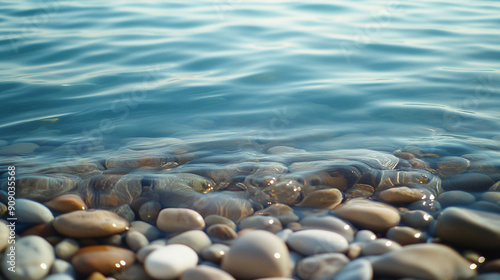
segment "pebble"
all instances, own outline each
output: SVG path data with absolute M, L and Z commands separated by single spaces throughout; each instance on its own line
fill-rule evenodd
M 442 182 L 443 189 L 447 191 L 452 190 L 460 190 L 468 192 L 479 192 L 486 191 L 495 183 L 489 176 L 482 173 L 464 173 L 462 174 L 454 175 L 444 179 Z
M 139 216 L 141 220 L 150 223 L 154 223 L 157 219 L 158 215 L 162 208 L 161 204 L 157 201 L 148 201 L 141 206 L 138 212 Z
M 373 277 L 373 271 L 371 263 L 365 259 L 358 259 L 353 261 L 348 264 L 335 276 L 335 280 L 371 280 Z
M 143 263 L 147 256 L 154 251 L 158 249 L 162 248 L 167 244 L 150 244 L 140 249 L 136 254 L 136 259 L 141 263 Z
M 368 229 L 377 232 L 385 232 L 390 228 L 399 224 L 400 220 L 399 212 L 394 208 L 385 204 L 364 199 L 353 199 L 341 205 L 331 212 L 335 215 L 346 220 L 364 229 Z
M 481 211 L 492 212 L 496 212 L 500 214 L 500 204 L 486 201 L 478 201 L 470 205 L 468 205 L 468 209 L 469 208 Z
M 95 245 L 81 248 L 72 258 L 72 263 L 77 271 L 83 274 L 90 274 L 94 272 L 99 272 L 106 275 L 123 269 L 134 264 L 135 260 L 135 254 L 130 250 L 114 246 L 106 245 Z
M 7 212 L 8 208 L 7 207 L 4 203 L 0 202 L 0 218 L 4 216 L 3 215 Z
M 301 254 L 309 256 L 310 255 L 324 253 L 337 253 L 344 252 L 348 249 L 349 244 L 346 238 L 339 234 L 335 232 L 317 229 L 308 229 L 292 233 L 289 237 L 287 243 L 293 250 Z
M 470 161 L 467 159 L 460 157 L 451 156 L 447 156 L 440 159 L 440 160 L 437 164 L 437 168 L 445 174 L 455 174 L 462 173 L 466 171 L 466 169 L 470 167 Z
M 421 200 L 425 195 L 423 190 L 416 189 L 407 187 L 394 187 L 380 192 L 379 196 L 380 200 L 388 203 L 401 204 L 406 204 L 417 201 Z
M 50 237 L 54 237 L 57 234 L 53 227 L 50 223 L 45 223 L 47 224 L 39 224 L 32 226 L 23 232 L 23 236 L 33 235 L 37 235 L 46 238 Z
M 47 207 L 40 203 L 31 200 L 19 198 L 16 201 L 16 215 L 18 222 L 30 224 L 43 224 L 50 223 L 54 218 L 53 214 Z
M 222 216 L 216 215 L 210 215 L 204 218 L 207 226 L 209 227 L 216 224 L 224 224 L 230 227 L 234 230 L 236 229 L 236 225 L 233 221 L 228 218 Z
M 374 255 L 380 255 L 400 249 L 402 247 L 397 242 L 389 240 L 390 239 L 381 238 L 372 241 L 366 242 L 361 244 L 362 249 L 361 254 L 365 256 Z
M 222 240 L 229 240 L 237 238 L 237 234 L 234 229 L 233 230 L 230 226 L 223 224 L 216 224 L 209 227 L 208 227 L 206 231 L 209 236 Z
M 41 279 L 47 276 L 55 260 L 55 254 L 51 244 L 44 239 L 38 236 L 28 236 L 16 239 L 15 247 L 15 271 L 13 272 L 8 270 L 10 266 L 8 260 L 11 260 L 6 255 L 9 250 L 4 253 L 4 257 L 1 266 L 2 273 L 9 276 L 8 278 L 12 280 L 36 280 Z
M 293 230 L 289 229 L 285 229 L 277 233 L 276 234 L 277 238 L 278 237 L 285 242 L 287 241 L 289 237 L 293 232 Z
M 299 218 L 295 213 L 294 215 L 293 209 L 289 206 L 284 204 L 278 203 L 276 203 L 262 210 L 260 210 L 254 213 L 254 215 L 267 216 L 271 216 L 279 219 L 280 222 L 285 225 L 292 222 L 296 222 L 300 219 Z
M 361 255 L 362 251 L 362 243 L 351 243 L 346 253 L 347 256 L 351 259 L 355 259 L 359 257 Z
M 433 216 L 426 212 L 422 210 L 414 210 L 412 211 L 402 212 L 401 214 L 401 218 L 402 222 L 411 227 L 416 228 L 425 228 L 429 226 L 434 220 Z
M 111 210 L 111 211 L 115 213 L 119 216 L 123 218 L 129 222 L 133 221 L 135 218 L 135 214 L 129 204 L 123 204 Z
M 137 231 L 144 235 L 149 241 L 153 241 L 159 238 L 161 233 L 156 227 L 152 225 L 142 221 L 134 221 L 130 223 L 130 231 Z
M 167 241 L 167 245 L 170 244 L 182 244 L 188 246 L 193 249 L 196 253 L 200 254 L 203 250 L 209 247 L 212 243 L 210 239 L 204 231 L 198 230 L 192 230 L 185 232 L 181 233 L 171 238 Z
M 372 231 L 368 230 L 361 230 L 357 232 L 355 238 L 355 242 L 369 242 L 374 240 L 378 238 L 377 237 Z
M 321 229 L 330 231 L 338 233 L 345 237 L 349 242 L 352 242 L 354 238 L 355 230 L 348 224 L 344 221 L 338 218 L 331 216 L 308 216 L 310 217 L 303 218 L 300 222 L 303 229 Z
M 151 279 L 147 274 L 145 271 L 143 266 L 139 264 L 135 264 L 131 266 L 130 266 L 119 272 L 113 274 L 113 277 L 117 279 L 118 280 L 149 280 Z
M 75 278 L 71 276 L 66 274 L 58 273 L 59 274 L 54 274 L 47 276 L 49 277 L 44 278 L 44 280 L 74 280 Z
M 500 191 L 500 181 L 498 181 L 489 188 L 489 191 L 496 191 L 496 192 Z
M 320 254 L 304 258 L 305 259 L 300 260 L 296 266 L 296 272 L 300 279 L 308 280 L 309 279 L 332 279 L 343 267 L 349 263 L 349 259 L 343 254 L 337 253 L 329 253 L 325 254 Z
M 209 215 L 218 215 L 226 217 L 233 221 L 239 221 L 244 218 L 253 214 L 254 210 L 250 201 L 229 195 L 221 192 L 216 194 L 211 195 L 209 194 L 202 196 L 202 198 L 196 201 L 194 207 L 201 215 L 205 217 Z
M 128 231 L 125 237 L 125 241 L 129 248 L 136 252 L 149 244 L 149 242 L 146 236 L 144 236 L 141 232 L 133 230 L 135 231 Z
M 24 155 L 33 153 L 38 147 L 39 149 L 39 145 L 32 143 L 16 143 L 11 145 L 2 147 L 0 149 L 0 155 Z
M 245 229 L 249 228 L 267 230 L 267 231 L 276 232 L 280 231 L 282 229 L 282 225 L 281 223 L 277 218 L 269 216 L 250 216 L 240 221 L 239 225 L 240 229 Z
M 486 192 L 481 195 L 481 199 L 484 201 L 486 201 L 500 205 L 500 192 Z
M 356 198 L 367 198 L 371 197 L 374 193 L 375 192 L 374 188 L 370 185 L 366 184 L 355 184 L 352 188 L 348 189 L 345 193 L 345 197 L 349 199 Z
M 335 188 L 326 189 L 318 190 L 312 192 L 306 195 L 302 201 L 295 206 L 306 207 L 312 207 L 322 209 L 333 209 L 342 202 L 343 197 L 341 191 Z
M 56 259 L 53 264 L 50 271 L 51 274 L 64 274 L 72 276 L 75 276 L 75 270 L 73 266 L 70 262 L 64 260 L 58 259 Z
M 203 229 L 205 226 L 205 222 L 202 216 L 197 212 L 193 210 L 185 208 L 166 208 L 161 210 L 157 218 L 156 223 L 157 227 L 162 231 L 175 233 L 176 232 L 182 232 L 190 230 L 199 229 Z
M 500 214 L 455 207 L 449 207 L 442 211 L 437 220 L 436 229 L 436 234 L 443 242 L 452 244 L 460 247 L 464 247 L 478 250 L 495 251 L 500 250 Z
M 114 234 L 123 232 L 129 230 L 129 222 L 120 217 L 116 214 L 110 211 L 104 210 L 86 210 L 84 211 L 76 211 L 60 215 L 55 218 L 53 222 L 54 228 L 60 233 L 66 236 L 76 238 L 91 238 L 108 236 Z
M 10 230 L 5 223 L 1 222 L 0 223 L 0 252 L 3 252 L 4 249 L 8 247 L 8 238 L 10 234 Z
M 235 278 L 226 272 L 218 268 L 213 267 L 205 265 L 199 265 L 198 267 L 187 269 L 180 279 L 181 280 L 235 280 Z
M 456 191 L 449 191 L 441 193 L 437 198 L 441 205 L 446 207 L 447 206 L 452 206 L 469 205 L 475 202 L 475 197 L 467 192 L 455 190 Z
M 374 258 L 370 260 L 376 277 L 412 278 L 441 280 L 442 279 L 468 279 L 474 277 L 477 272 L 469 267 L 471 263 L 461 256 L 455 251 L 447 246 L 436 244 L 416 244 L 404 246 L 400 249 Z
M 386 237 L 397 242 L 402 245 L 406 245 L 425 242 L 427 238 L 427 235 L 421 231 L 411 227 L 401 226 L 392 227 L 387 233 Z
M 107 280 L 106 275 L 105 277 L 102 273 L 98 272 L 94 272 L 85 280 Z
M 107 245 L 118 246 L 119 248 L 122 244 L 123 239 L 121 234 L 113 234 L 113 235 L 102 238 L 99 243 Z M 95 244 L 93 245 L 98 245 L 96 244 Z
M 429 213 L 436 213 L 440 211 L 442 207 L 440 203 L 436 200 L 420 200 L 422 201 L 417 201 L 412 203 L 408 205 L 408 209 L 413 210 L 422 210 Z
M 254 230 L 237 238 L 231 246 L 229 251 L 223 259 L 222 264 L 222 269 L 229 273 L 237 279 L 252 279 L 268 277 L 287 277 L 291 276 L 292 270 L 290 255 L 287 247 L 283 241 L 273 234 L 269 232 L 261 230 Z
M 65 213 L 81 210 L 86 210 L 87 208 L 86 204 L 80 196 L 76 194 L 64 194 L 56 197 L 49 201 L 44 203 L 44 205 L 53 210 L 58 212 Z
M 223 257 L 229 252 L 230 247 L 226 245 L 218 243 L 217 244 L 213 244 L 202 251 L 201 255 L 203 259 L 218 264 L 222 261 Z
M 188 246 L 180 244 L 171 244 L 156 250 L 149 254 L 144 261 L 144 267 L 147 274 L 152 278 L 165 279 L 175 279 L 179 277 L 187 270 L 196 266 L 198 262 L 198 256 L 196 252 Z
M 64 260 L 70 260 L 76 253 L 80 248 L 80 247 L 77 241 L 73 239 L 69 238 L 67 238 L 58 243 L 55 247 L 55 252 L 57 257 Z

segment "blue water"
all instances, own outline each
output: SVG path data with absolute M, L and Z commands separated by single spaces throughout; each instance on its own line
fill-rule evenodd
M 369 0 L 353 1 L 246 1 L 240 0 L 186 1 L 73 1 L 59 0 L 31 1 L 3 1 L 0 10 L 0 139 L 9 143 L 30 142 L 40 145 L 39 153 L 59 158 L 64 150 L 80 155 L 100 151 L 113 151 L 138 137 L 151 138 L 175 137 L 189 143 L 211 143 L 215 146 L 258 151 L 274 145 L 286 145 L 314 151 L 323 151 L 344 148 L 366 148 L 390 152 L 411 144 L 446 154 L 485 153 L 500 158 L 500 2 L 488 0 L 420 1 Z

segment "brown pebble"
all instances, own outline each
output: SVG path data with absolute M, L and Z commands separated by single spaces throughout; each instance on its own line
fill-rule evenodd
M 135 260 L 135 254 L 131 251 L 120 247 L 105 245 L 98 245 L 96 246 L 84 247 L 79 250 L 72 259 L 72 263 L 77 271 L 83 274 L 89 274 L 95 272 L 99 272 L 105 275 L 122 270 L 123 269 L 134 264 Z
M 347 199 L 358 198 L 367 198 L 371 196 L 372 196 L 375 191 L 373 187 L 371 185 L 365 184 L 355 184 L 353 187 L 346 191 L 345 196 Z
M 421 200 L 424 196 L 424 192 L 422 190 L 410 188 L 404 186 L 402 187 L 396 187 L 385 190 L 380 192 L 379 197 L 382 201 L 390 203 L 405 204 Z
M 106 280 L 106 275 L 105 277 L 102 273 L 98 272 L 94 272 L 86 279 L 89 280 Z
M 202 216 L 197 212 L 191 209 L 183 208 L 166 208 L 161 210 L 157 218 L 156 223 L 157 227 L 161 230 L 167 232 L 182 232 L 195 229 L 203 229 L 205 226 L 205 222 Z
M 81 210 L 86 210 L 87 208 L 86 204 L 80 196 L 76 194 L 63 194 L 63 195 L 56 197 L 49 201 L 43 204 L 51 209 L 59 212 L 66 213 Z
M 104 210 L 86 210 L 84 211 L 76 211 L 61 215 L 55 218 L 52 223 L 55 229 L 60 233 L 68 237 L 81 238 L 88 238 L 103 237 L 118 233 L 121 233 L 129 229 L 129 222 L 120 217 L 116 214 L 110 211 Z
M 390 228 L 386 235 L 386 237 L 397 242 L 402 245 L 406 245 L 410 244 L 421 243 L 425 242 L 427 238 L 426 234 L 416 229 L 410 228 L 412 227 L 398 226 L 397 226 Z
M 330 189 L 317 190 L 305 196 L 304 199 L 296 206 L 307 207 L 312 207 L 324 209 L 333 209 L 342 202 L 342 193 L 337 189 L 334 188 Z
M 289 206 L 284 204 L 278 203 L 276 203 L 262 210 L 257 211 L 254 215 L 268 216 L 272 216 L 278 218 L 282 224 L 287 224 L 291 222 L 295 222 L 299 220 L 299 217 L 293 213 L 293 209 Z
M 204 218 L 207 226 L 210 227 L 211 225 L 220 224 L 224 224 L 232 228 L 232 229 L 236 229 L 236 225 L 233 221 L 228 218 L 222 216 L 216 215 L 210 215 Z
M 223 224 L 217 224 L 210 226 L 206 231 L 209 236 L 224 240 L 230 240 L 235 238 L 238 236 L 234 229 L 233 229 L 227 225 Z
M 157 201 L 150 201 L 145 203 L 140 207 L 139 212 L 139 216 L 141 220 L 150 223 L 154 223 L 156 220 L 161 209 L 161 204 Z
M 22 235 L 25 236 L 31 235 L 35 235 L 43 237 L 53 236 L 57 234 L 52 225 L 53 224 L 48 223 L 49 224 L 42 224 L 36 225 L 27 229 L 28 230 L 24 231 Z

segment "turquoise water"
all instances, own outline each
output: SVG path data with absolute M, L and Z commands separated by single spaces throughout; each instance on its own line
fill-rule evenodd
M 93 152 L 114 150 L 139 137 L 152 138 L 174 137 L 190 143 L 205 143 L 205 150 L 212 147 L 259 151 L 274 145 L 287 145 L 314 151 L 323 151 L 344 148 L 366 148 L 391 152 L 408 145 L 415 145 L 446 154 L 484 153 L 500 158 L 500 1 L 393 1 L 389 0 L 341 1 L 242 1 L 81 1 L 47 0 L 43 1 L 8 1 L 0 6 L 0 139 L 9 143 L 32 142 L 41 146 L 37 153 L 60 157 L 67 153 L 82 155 Z

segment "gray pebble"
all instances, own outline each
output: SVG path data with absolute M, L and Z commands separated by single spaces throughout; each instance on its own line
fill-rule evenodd
M 51 268 L 51 274 L 64 274 L 73 277 L 75 276 L 75 270 L 72 264 L 67 261 L 59 259 L 55 259 L 54 263 Z
M 53 214 L 47 207 L 40 203 L 30 200 L 20 198 L 16 200 L 16 215 L 18 222 L 22 223 L 35 224 L 41 224 L 50 223 L 54 218 Z
M 335 280 L 371 280 L 373 277 L 373 270 L 370 261 L 363 259 L 358 259 L 347 264 L 335 277 Z
M 210 239 L 204 231 L 198 230 L 192 230 L 190 231 L 184 232 L 173 237 L 168 240 L 166 244 L 182 244 L 186 245 L 190 247 L 199 254 L 205 249 L 211 245 L 212 243 Z
M 124 204 L 122 205 L 117 207 L 111 210 L 113 212 L 117 214 L 121 217 L 130 222 L 134 220 L 135 218 L 135 214 L 134 212 L 128 204 Z
M 74 280 L 75 278 L 67 274 L 62 274 L 58 273 L 60 274 L 54 274 L 47 276 L 49 277 L 44 278 L 44 280 Z
M 425 211 L 421 210 L 414 210 L 412 211 L 402 212 L 401 215 L 402 222 L 411 227 L 416 228 L 425 228 L 429 226 L 434 219 L 432 215 L 431 215 Z
M 140 249 L 136 254 L 136 259 L 141 263 L 143 263 L 146 257 L 152 252 L 156 250 L 165 246 L 165 244 L 161 245 L 162 244 L 150 244 Z
M 136 252 L 140 249 L 148 245 L 149 243 L 148 239 L 143 234 L 139 232 L 134 230 L 135 231 L 128 231 L 125 237 L 125 241 L 129 248 Z
M 450 191 L 444 192 L 439 195 L 437 199 L 440 203 L 441 205 L 446 206 L 450 206 L 469 205 L 475 202 L 475 197 L 469 193 L 462 191 L 454 190 L 456 191 Z
M 55 246 L 55 252 L 57 257 L 64 260 L 70 260 L 76 253 L 79 249 L 80 247 L 77 241 L 73 239 L 69 238 L 67 238 L 60 242 Z
M 202 251 L 201 256 L 206 260 L 215 263 L 220 264 L 220 261 L 221 263 L 223 257 L 227 254 L 230 248 L 229 246 L 223 244 L 217 243 L 218 244 L 213 244 Z
M 159 229 L 152 225 L 142 221 L 132 221 L 130 225 L 130 231 L 137 231 L 143 234 L 149 241 L 153 241 L 158 239 L 159 238 L 161 233 Z

